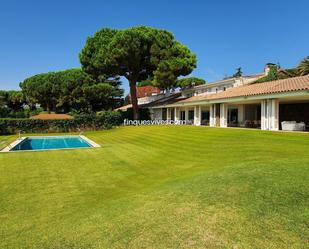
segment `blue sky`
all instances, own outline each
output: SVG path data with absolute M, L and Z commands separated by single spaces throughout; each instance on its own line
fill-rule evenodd
M 192 75 L 204 78 L 209 82 L 216 80 L 233 73 L 237 67 L 241 66 L 245 74 L 261 72 L 266 62 L 280 62 L 282 67 L 291 67 L 296 65 L 301 59 L 309 54 L 309 1 L 303 0 L 286 1 L 246 0 L 225 0 L 185 1 L 177 0 L 136 1 L 132 0 L 104 1 L 64 1 L 30 1 L 0 0 L 0 89 L 18 89 L 19 82 L 32 75 L 39 73 L 66 69 L 80 66 L 78 54 L 84 45 L 86 38 L 102 27 L 123 28 L 139 25 L 146 25 L 171 31 L 177 39 L 189 47 L 198 56 L 198 65 Z M 128 85 L 124 81 L 124 88 L 128 90 Z

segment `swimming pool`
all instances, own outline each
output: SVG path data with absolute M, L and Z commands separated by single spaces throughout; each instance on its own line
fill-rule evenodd
M 47 150 L 68 149 L 87 148 L 96 147 L 100 147 L 100 146 L 84 136 L 46 136 L 42 137 L 28 137 L 22 138 L 16 141 L 3 151 L 30 151 Z

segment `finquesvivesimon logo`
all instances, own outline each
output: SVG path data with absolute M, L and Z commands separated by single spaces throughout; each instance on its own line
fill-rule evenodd
M 191 123 L 190 121 L 180 120 L 144 120 L 131 120 L 125 119 L 124 121 L 124 125 L 127 126 L 132 126 L 149 125 L 186 125 Z

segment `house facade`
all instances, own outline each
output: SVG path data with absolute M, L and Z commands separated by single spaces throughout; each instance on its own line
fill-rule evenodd
M 158 100 L 166 97 L 164 93 L 161 93 L 161 91 L 159 88 L 151 86 L 142 86 L 140 87 L 136 87 L 136 92 L 138 103 L 139 106 L 142 107 L 147 104 L 152 103 Z M 130 104 L 126 104 L 128 105 L 122 106 L 116 109 L 117 110 L 121 111 L 125 111 L 133 107 L 132 106 L 131 104 Z M 131 98 L 130 94 L 129 93 L 129 98 Z
M 254 82 L 267 74 L 267 67 L 264 74 L 235 78 L 231 78 L 191 88 L 183 91 L 172 99 L 166 101 L 162 98 L 160 102 L 154 102 L 146 107 L 150 109 L 152 119 L 169 120 L 184 120 L 187 124 L 198 125 L 203 125 L 213 127 L 235 127 L 254 128 L 264 130 L 309 130 L 309 75 L 261 83 Z

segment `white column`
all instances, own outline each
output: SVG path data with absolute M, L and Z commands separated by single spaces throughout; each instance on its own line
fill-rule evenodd
M 270 130 L 279 130 L 279 101 L 276 99 L 271 99 L 270 101 L 269 99 L 270 109 Z
M 153 108 L 149 108 L 149 111 L 151 120 L 154 120 L 154 112 Z
M 227 105 L 223 103 L 221 104 L 220 105 L 220 127 L 227 127 Z
M 175 117 L 175 121 L 179 121 L 179 108 L 175 107 L 174 112 Z
M 276 99 L 268 99 L 266 100 L 262 100 L 261 105 L 261 129 L 264 130 L 278 130 L 279 128 L 279 101 Z
M 197 126 L 201 125 L 201 118 L 200 120 L 201 114 L 201 106 L 194 106 L 194 125 L 198 125 Z
M 185 121 L 188 122 L 188 109 L 189 108 L 185 107 Z
M 244 105 L 242 104 L 238 106 L 238 122 L 240 123 L 244 122 Z
M 198 109 L 198 125 L 201 125 L 201 123 L 202 119 L 201 121 L 202 115 L 202 108 L 199 104 Z
M 262 100 L 261 103 L 261 130 L 267 130 L 267 125 L 266 110 L 266 100 Z
M 216 120 L 215 115 L 216 109 L 215 111 L 216 107 L 215 109 L 215 104 L 211 104 L 210 107 L 210 119 L 209 126 L 211 127 L 215 127 L 216 125 Z
M 167 119 L 168 121 L 171 120 L 171 109 L 169 108 L 167 108 Z

